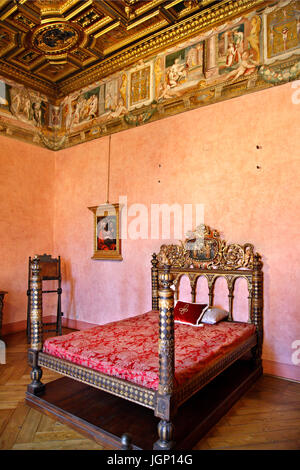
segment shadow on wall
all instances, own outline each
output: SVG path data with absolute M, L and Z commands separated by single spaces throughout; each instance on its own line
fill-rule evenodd
M 64 313 L 64 317 L 67 318 L 77 319 L 77 315 L 76 310 L 74 298 L 74 282 L 72 274 L 71 262 L 67 259 L 62 259 L 62 267 L 61 265 L 62 273 L 62 310 Z

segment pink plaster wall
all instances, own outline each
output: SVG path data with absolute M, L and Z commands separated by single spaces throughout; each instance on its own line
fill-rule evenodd
M 271 372 L 281 376 L 288 369 L 287 376 L 299 379 L 299 367 L 292 363 L 293 342 L 300 340 L 299 315 L 299 272 L 297 263 L 299 258 L 299 122 L 300 104 L 293 104 L 292 96 L 295 91 L 289 83 L 281 86 L 188 112 L 113 135 L 111 145 L 110 202 L 118 202 L 119 196 L 127 196 L 128 206 L 138 202 L 149 208 L 152 203 L 204 204 L 206 224 L 218 229 L 226 240 L 240 243 L 251 242 L 263 256 L 265 281 L 264 292 L 264 358 Z M 29 255 L 46 252 L 61 255 L 63 262 L 63 312 L 70 324 L 76 320 L 80 324 L 100 324 L 145 312 L 151 308 L 151 292 L 150 265 L 151 253 L 158 250 L 162 240 L 123 240 L 123 261 L 96 261 L 91 259 L 93 251 L 93 214 L 86 208 L 106 202 L 108 138 L 97 139 L 56 153 L 0 136 L 1 151 L 0 220 L 1 239 L 0 252 L 1 258 L 0 289 L 9 291 L 4 309 L 4 324 L 25 323 L 26 311 L 27 264 Z M 241 281 L 238 285 L 238 298 L 235 305 L 242 309 L 240 320 L 245 318 L 247 305 L 240 300 L 246 287 Z M 224 287 L 220 281 L 215 301 L 226 308 L 227 300 L 223 301 Z M 197 295 L 197 300 L 204 302 L 208 294 L 204 287 Z M 183 280 L 181 295 L 189 297 Z M 132 223 L 134 216 L 127 221 Z
M 118 202 L 120 195 L 127 196 L 129 205 L 137 202 L 150 207 L 150 203 L 203 203 L 205 207 L 205 223 L 219 230 L 226 240 L 240 243 L 251 242 L 263 256 L 265 281 L 264 294 L 264 359 L 291 365 L 292 342 L 300 338 L 299 315 L 299 292 L 300 278 L 298 266 L 299 252 L 299 133 L 300 105 L 293 104 L 291 83 L 281 86 L 195 110 L 113 135 L 111 142 L 111 163 L 110 202 Z M 159 248 L 161 240 L 124 240 L 123 245 L 123 262 L 91 260 L 93 249 L 93 215 L 86 207 L 106 202 L 108 138 L 102 138 L 56 153 L 56 174 L 54 228 L 55 250 L 63 257 L 65 276 L 63 302 L 65 315 L 72 319 L 100 324 L 141 313 L 151 308 L 150 258 L 152 252 Z M 245 291 L 244 285 L 239 285 L 239 292 Z
M 28 257 L 38 253 L 52 253 L 53 247 L 53 234 L 54 166 L 55 162 L 53 153 L 31 145 L 1 136 L 0 141 L 1 150 L 0 155 L 0 228 L 1 237 L 0 250 L 1 267 L 0 272 L 0 290 L 9 291 L 5 299 L 3 321 L 3 333 L 6 333 L 6 325 L 16 325 L 20 322 L 24 328 L 27 308 L 27 298 L 26 294 L 28 275 Z M 46 300 L 45 304 L 50 303 Z

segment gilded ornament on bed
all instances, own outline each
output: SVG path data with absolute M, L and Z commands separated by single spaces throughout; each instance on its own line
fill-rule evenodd
M 226 241 L 221 239 L 218 231 L 212 229 L 208 226 L 202 224 L 196 228 L 194 232 L 188 232 L 186 240 L 178 245 L 173 244 L 167 245 L 162 245 L 157 258 L 162 266 L 167 258 L 172 268 L 184 268 L 221 269 L 225 270 L 240 269 L 253 269 L 254 246 L 248 243 L 243 245 L 235 244 L 227 244 Z

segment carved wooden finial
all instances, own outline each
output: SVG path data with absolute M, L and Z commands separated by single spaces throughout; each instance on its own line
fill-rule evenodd
M 263 265 L 261 258 L 261 255 L 258 253 L 257 252 L 254 256 L 253 262 L 253 266 L 254 270 L 258 270 L 257 271 L 262 269 Z
M 158 262 L 157 255 L 158 254 L 154 253 L 153 252 L 152 257 L 151 263 L 154 268 L 156 268 L 158 266 Z

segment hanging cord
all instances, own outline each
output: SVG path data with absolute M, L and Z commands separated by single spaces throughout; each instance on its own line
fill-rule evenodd
M 108 161 L 108 167 L 107 184 L 107 205 L 109 202 L 109 192 L 110 176 L 110 157 L 111 141 L 111 135 L 109 135 L 109 144 Z

